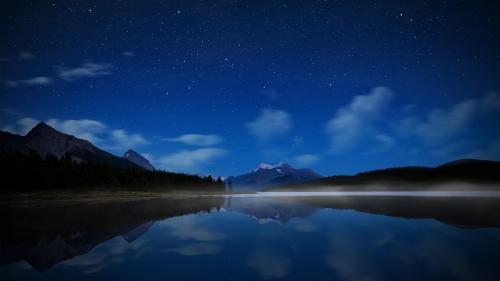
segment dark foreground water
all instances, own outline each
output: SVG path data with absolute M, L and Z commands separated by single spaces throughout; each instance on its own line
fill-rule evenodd
M 334 197 L 283 197 L 263 198 L 241 197 L 215 197 L 141 200 L 114 202 L 96 202 L 1 205 L 0 258 L 0 279 L 5 280 L 264 280 L 282 279 L 299 280 L 500 280 L 500 198 L 436 198 L 369 196 L 338 196 Z

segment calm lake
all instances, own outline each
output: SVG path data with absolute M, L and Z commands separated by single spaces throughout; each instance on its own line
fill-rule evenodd
M 413 194 L 385 194 L 331 195 L 285 196 L 274 195 L 189 197 L 136 200 L 1 204 L 2 226 L 0 237 L 0 279 L 7 280 L 272 280 L 500 280 L 500 198 L 491 193 L 488 197 L 463 194 L 459 196 L 417 196 Z

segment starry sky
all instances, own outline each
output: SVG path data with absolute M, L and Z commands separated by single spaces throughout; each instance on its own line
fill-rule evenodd
M 498 122 L 500 115 L 500 4 L 496 1 L 246 1 L 31 1 L 18 0 L 0 2 L 0 128 L 23 135 L 37 122 L 44 121 L 57 129 L 89 140 L 98 146 L 120 156 L 130 147 L 149 158 L 155 167 L 175 171 L 226 176 L 247 172 L 262 162 L 274 163 L 284 161 L 298 167 L 309 167 L 324 175 L 345 174 L 383 167 L 406 165 L 436 165 L 446 161 L 467 157 L 500 160 L 500 132 Z

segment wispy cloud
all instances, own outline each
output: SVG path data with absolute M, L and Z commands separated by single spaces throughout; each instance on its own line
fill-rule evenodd
M 500 139 L 496 140 L 492 143 L 493 144 L 488 145 L 481 149 L 475 150 L 473 151 L 460 156 L 459 158 L 468 158 L 489 159 L 500 159 Z
M 11 108 L 5 107 L 4 108 L 0 108 L 0 113 L 11 115 L 19 115 L 19 111 L 18 113 L 15 109 Z
M 123 53 L 122 51 L 122 56 L 127 57 L 132 57 L 136 55 L 132 52 L 130 51 L 124 51 Z
M 427 145 L 434 145 L 442 143 L 459 134 L 467 130 L 475 118 L 489 112 L 500 109 L 500 95 L 496 93 L 490 93 L 480 99 L 467 99 L 455 104 L 450 107 L 445 109 L 437 108 L 433 109 L 423 116 L 414 115 L 405 117 L 397 126 L 398 131 L 402 136 L 409 137 L 415 137 Z
M 105 124 L 99 121 L 89 119 L 69 120 L 60 120 L 55 118 L 53 119 L 49 119 L 46 123 L 56 129 L 67 134 L 73 135 L 80 138 L 84 139 L 96 144 L 100 143 L 103 141 L 100 135 L 106 132 L 108 128 Z
M 291 118 L 290 114 L 285 111 L 279 110 L 268 109 L 264 109 L 254 121 L 246 123 L 246 127 L 250 134 L 251 134 L 259 140 L 262 141 L 267 141 L 282 135 L 286 134 L 293 127 Z
M 10 58 L 4 57 L 0 57 L 0 62 L 9 62 L 12 60 Z
M 111 64 L 103 63 L 97 63 L 87 62 L 76 68 L 69 68 L 61 66 L 56 67 L 58 74 L 60 78 L 66 81 L 72 81 L 83 78 L 94 77 L 108 75 L 112 74 L 113 67 Z
M 5 85 L 9 87 L 23 87 L 36 86 L 47 85 L 51 83 L 52 83 L 52 79 L 50 77 L 42 76 L 37 76 L 39 77 L 28 78 L 30 79 L 18 80 L 11 80 L 5 81 Z
M 31 59 L 35 58 L 35 56 L 32 52 L 26 51 L 22 51 L 19 55 L 19 59 L 24 60 Z
M 342 153 L 352 148 L 366 132 L 372 130 L 372 122 L 379 118 L 393 96 L 392 91 L 385 87 L 377 87 L 372 90 L 370 94 L 355 96 L 348 105 L 337 110 L 335 117 L 330 120 L 326 126 L 326 132 L 329 136 L 331 141 L 330 148 L 331 152 L 336 153 Z
M 227 150 L 222 149 L 218 148 L 200 148 L 202 149 L 190 150 L 182 150 L 178 152 L 165 156 L 159 159 L 159 163 L 162 168 L 170 171 L 185 172 L 194 172 L 200 169 L 205 166 L 213 163 L 213 160 L 220 158 L 224 156 L 228 153 Z
M 110 136 L 111 143 L 109 144 L 108 148 L 118 150 L 123 150 L 137 147 L 148 144 L 150 143 L 140 134 L 132 134 L 128 133 L 124 130 L 120 129 L 116 129 L 111 131 Z
M 161 140 L 167 141 L 183 143 L 184 144 L 198 146 L 210 146 L 218 144 L 222 142 L 223 140 L 220 136 L 212 134 L 186 134 L 173 138 L 165 138 Z
M 321 158 L 317 155 L 313 154 L 304 154 L 297 156 L 294 158 L 294 162 L 298 164 L 300 166 L 306 166 L 311 165 L 317 162 Z

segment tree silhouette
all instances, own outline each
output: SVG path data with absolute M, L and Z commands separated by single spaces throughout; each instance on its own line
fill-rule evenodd
M 152 171 L 130 168 L 120 168 L 96 162 L 82 161 L 75 161 L 70 155 L 65 155 L 60 159 L 50 154 L 43 158 L 33 151 L 26 153 L 0 153 L 0 168 L 2 175 L 0 182 L 0 193 L 31 191 L 62 190 L 122 190 L 145 191 L 180 191 L 185 190 L 205 192 L 224 192 L 224 184 L 219 177 L 215 182 L 211 176 L 205 177 L 156 170 Z

